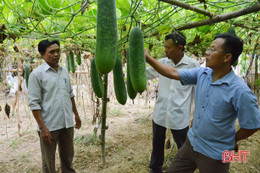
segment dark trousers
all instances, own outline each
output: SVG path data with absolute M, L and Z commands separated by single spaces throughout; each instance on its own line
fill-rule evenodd
M 168 173 L 192 173 L 198 168 L 200 173 L 228 173 L 230 164 L 228 163 L 222 163 L 222 161 L 213 159 L 206 156 L 193 150 L 193 148 L 190 143 L 187 136 L 185 143 L 180 150 L 179 149 L 175 156 L 173 161 L 168 169 Z
M 157 124 L 153 121 L 153 148 L 151 156 L 150 166 L 149 167 L 153 170 L 151 171 L 157 173 L 161 173 L 164 160 L 164 148 L 165 144 L 166 128 L 161 126 Z M 187 127 L 181 130 L 171 130 L 174 140 L 177 145 L 178 149 L 181 148 L 181 147 L 185 141 L 189 127 L 187 125 Z
M 40 137 L 40 141 L 42 158 L 42 169 L 43 173 L 56 173 L 55 166 L 55 154 L 57 146 L 58 145 L 62 173 L 75 173 L 75 171 L 72 167 L 72 162 L 74 154 L 74 148 L 73 144 L 74 130 L 73 128 L 64 129 L 66 128 L 51 132 L 50 132 L 52 137 L 51 142 L 51 144 L 44 141 L 43 141 L 41 137 Z M 40 132 L 38 132 L 39 136 L 40 136 Z

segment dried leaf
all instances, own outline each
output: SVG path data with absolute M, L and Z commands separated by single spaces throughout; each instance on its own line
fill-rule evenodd
M 5 108 L 5 112 L 8 118 L 9 118 L 10 114 L 10 107 L 6 102 Z
M 13 48 L 15 51 L 15 52 L 19 52 L 19 50 L 16 44 Z
M 90 7 L 88 3 L 82 10 L 81 13 L 82 16 L 87 8 L 89 10 Z M 81 9 L 85 3 L 85 1 L 83 0 L 81 4 Z
M 171 147 L 170 139 L 168 139 L 166 143 L 166 149 L 170 149 Z
M 22 122 L 18 121 L 18 133 L 20 137 L 22 136 L 21 131 L 20 133 L 21 127 L 21 123 Z
M 153 44 L 149 44 L 149 51 L 152 51 L 152 49 L 154 45 Z
M 91 53 L 89 52 L 83 52 L 83 55 L 82 55 L 84 59 L 88 59 L 91 55 Z
M 204 5 L 204 9 L 206 10 L 207 9 L 207 5 L 205 3 Z

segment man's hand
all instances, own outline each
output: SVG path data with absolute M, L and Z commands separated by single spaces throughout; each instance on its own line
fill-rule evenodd
M 40 138 L 44 139 L 42 140 L 48 143 L 51 143 L 51 139 L 52 139 L 51 133 L 50 133 L 48 128 L 45 125 L 41 115 L 41 111 L 39 110 L 33 110 L 32 112 L 38 124 L 40 131 Z
M 235 149 L 234 147 L 235 152 L 238 152 L 238 145 L 236 141 L 235 145 Z
M 52 137 L 50 132 L 49 131 L 47 127 L 43 127 L 45 128 L 42 128 L 40 132 L 40 136 L 43 140 L 44 141 L 48 143 L 52 143 L 51 142 Z
M 75 123 L 76 121 L 75 127 L 76 129 L 80 129 L 81 125 L 81 120 L 79 116 L 75 116 Z
M 146 60 L 150 57 L 151 58 L 149 53 L 147 49 L 145 48 L 144 47 L 144 52 Z
M 177 80 L 181 80 L 179 74 L 178 75 L 178 70 L 172 67 L 161 63 L 155 59 L 151 57 L 147 49 L 145 48 L 144 47 L 144 52 L 146 60 L 146 62 L 150 64 L 157 72 L 166 77 Z
M 78 113 L 76 106 L 75 100 L 73 96 L 71 99 L 73 112 L 75 116 L 75 126 L 73 126 L 77 129 L 79 129 L 81 126 L 81 120 Z
M 241 128 L 236 132 L 235 139 L 235 147 L 234 149 L 237 153 L 238 149 L 238 143 L 237 145 L 238 141 L 239 141 L 247 138 L 254 134 L 255 132 L 259 130 L 260 129 L 247 129 Z

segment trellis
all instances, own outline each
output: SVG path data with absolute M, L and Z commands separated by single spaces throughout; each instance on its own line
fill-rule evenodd
M 227 1 L 211 0 L 161 0 L 157 1 L 145 0 L 117 0 L 118 10 L 122 13 L 118 18 L 118 28 L 120 36 L 118 42 L 119 51 L 127 48 L 129 34 L 132 28 L 137 25 L 143 30 L 145 41 L 156 58 L 161 56 L 156 53 L 157 46 L 161 46 L 165 34 L 175 30 L 183 31 L 188 37 L 188 51 L 197 56 L 202 56 L 214 36 L 218 33 L 226 31 L 229 26 L 235 27 L 237 35 L 243 39 L 245 43 L 244 57 L 251 53 L 253 58 L 248 64 L 244 66 L 245 78 L 248 83 L 247 76 L 252 65 L 254 64 L 255 70 L 254 89 L 259 93 L 258 65 L 259 61 L 259 46 L 260 18 L 259 14 L 260 4 L 258 0 L 251 1 L 245 0 L 231 0 Z M 1 16 L 0 21 L 0 45 L 2 45 L 0 55 L 0 68 L 2 72 L 4 66 L 7 65 L 6 58 L 10 50 L 9 44 L 15 45 L 21 39 L 29 39 L 34 40 L 46 38 L 56 38 L 67 44 L 72 44 L 76 45 L 82 49 L 94 53 L 95 47 L 95 31 L 96 25 L 95 20 L 96 0 L 71 0 L 70 3 L 63 6 L 49 15 L 35 16 L 35 12 L 37 9 L 37 0 L 26 1 L 24 0 L 2 0 L 0 6 L 0 12 Z M 23 6 L 29 3 L 31 4 L 30 9 Z M 82 30 L 76 30 L 80 25 L 84 25 Z M 66 0 L 60 0 L 61 4 L 65 4 Z M 60 27 L 59 31 L 55 30 L 55 27 Z M 14 22 L 9 18 L 15 18 Z M 12 42 L 6 40 L 11 40 L 15 40 Z
M 255 62 L 255 81 L 259 80 L 258 75 L 259 44 L 260 20 L 259 12 L 260 8 L 260 1 L 236 0 L 223 1 L 213 0 L 162 0 L 158 1 L 144 0 L 132 0 L 127 1 L 131 7 L 124 11 L 123 4 L 124 0 L 118 0 L 118 8 L 122 15 L 118 19 L 118 24 L 119 38 L 118 43 L 119 47 L 118 51 L 122 51 L 128 47 L 128 40 L 130 31 L 134 26 L 138 26 L 142 29 L 146 43 L 152 52 L 156 51 L 155 47 L 161 45 L 165 35 L 173 30 L 183 31 L 193 39 L 188 38 L 189 52 L 198 56 L 203 56 L 203 53 L 218 32 L 225 32 L 229 26 L 234 26 L 238 36 L 244 40 L 246 44 L 246 53 L 242 56 L 248 56 L 245 54 L 252 54 L 252 58 L 249 64 L 245 69 L 245 77 L 246 81 L 252 64 Z M 21 9 L 13 3 L 13 0 L 2 0 L 5 12 L 1 11 L 0 42 L 3 45 L 0 57 L 0 63 L 1 73 L 4 66 L 7 65 L 6 58 L 10 50 L 9 43 L 13 45 L 19 44 L 19 39 L 26 39 L 34 40 L 46 38 L 55 38 L 60 40 L 67 45 L 73 46 L 77 45 L 80 49 L 89 51 L 94 53 L 95 47 L 95 34 L 96 23 L 91 19 L 96 17 L 94 13 L 91 17 L 90 11 L 95 12 L 96 0 L 91 1 L 89 0 L 82 1 L 76 0 L 71 0 L 71 4 L 64 6 L 50 15 L 34 17 L 33 13 L 37 0 L 32 0 L 32 5 L 30 13 L 25 14 L 21 13 Z M 69 13 L 65 10 L 71 9 L 77 5 L 81 5 L 78 9 Z M 16 22 L 10 22 L 8 18 L 12 15 L 16 16 Z M 259 85 L 254 84 L 255 93 L 259 96 Z M 21 61 L 18 57 L 19 67 L 17 71 L 21 70 Z M 86 27 L 80 30 L 76 28 L 82 25 Z M 61 25 L 63 18 L 66 22 Z M 198 54 L 198 45 L 201 50 Z M 61 27 L 58 30 L 54 27 Z M 21 3 L 26 1 L 19 0 Z M 19 124 L 19 116 L 18 118 L 18 126 Z
M 259 17 L 260 1 L 236 0 L 223 1 L 213 0 L 161 0 L 157 1 L 143 0 L 130 0 L 126 1 L 122 0 L 117 0 L 117 5 L 119 10 L 122 14 L 118 18 L 118 24 L 119 36 L 118 45 L 120 51 L 127 48 L 129 34 L 132 28 L 137 25 L 143 30 L 145 41 L 149 48 L 156 57 L 161 57 L 158 54 L 157 46 L 161 46 L 165 34 L 175 30 L 183 31 L 188 37 L 188 51 L 197 56 L 203 56 L 204 52 L 216 34 L 221 32 L 225 32 L 229 26 L 235 27 L 237 35 L 243 39 L 245 43 L 245 47 L 242 65 L 248 62 L 247 54 L 252 54 L 252 58 L 248 64 L 244 66 L 245 81 L 250 85 L 259 98 L 259 85 L 258 66 L 260 53 L 259 48 L 260 16 Z M 3 74 L 3 67 L 8 65 L 6 58 L 10 52 L 10 45 L 18 44 L 19 39 L 27 39 L 34 40 L 46 38 L 55 38 L 60 40 L 67 45 L 77 45 L 80 49 L 92 52 L 94 55 L 95 45 L 95 31 L 96 25 L 95 21 L 96 0 L 71 0 L 70 3 L 53 12 L 51 15 L 47 15 L 35 17 L 33 13 L 36 9 L 37 0 L 26 1 L 24 0 L 2 0 L 2 5 L 0 5 L 1 22 L 0 27 L 0 45 L 2 45 L 0 55 L 0 64 L 1 74 Z M 248 74 L 253 64 L 254 66 L 254 79 L 248 79 Z M 22 4 L 30 3 L 33 5 L 24 13 Z M 79 20 L 85 28 L 79 31 L 77 28 Z M 10 21 L 10 16 L 15 17 L 16 21 Z M 61 26 L 59 25 L 62 20 L 67 21 Z M 53 29 L 58 26 L 60 27 L 59 31 Z M 35 50 L 31 56 L 37 56 Z M 129 8 L 125 8 L 125 4 L 129 4 Z M 77 10 L 71 10 L 78 5 Z M 65 3 L 65 0 L 61 0 L 60 3 Z M 53 27 L 47 25 L 49 22 Z M 14 40 L 12 41 L 4 41 L 5 40 Z M 22 69 L 14 69 L 18 71 Z

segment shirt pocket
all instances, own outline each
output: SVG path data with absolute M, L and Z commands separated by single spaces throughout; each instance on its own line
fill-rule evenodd
M 221 120 L 223 120 L 231 115 L 232 115 L 234 110 L 232 105 L 229 102 L 229 101 L 216 98 L 215 100 L 211 101 L 210 101 L 209 105 L 210 103 L 210 111 L 214 119 Z
M 62 95 L 65 97 L 69 97 L 70 95 L 70 83 L 68 78 L 64 77 L 63 76 L 60 80 L 60 88 L 62 92 Z

